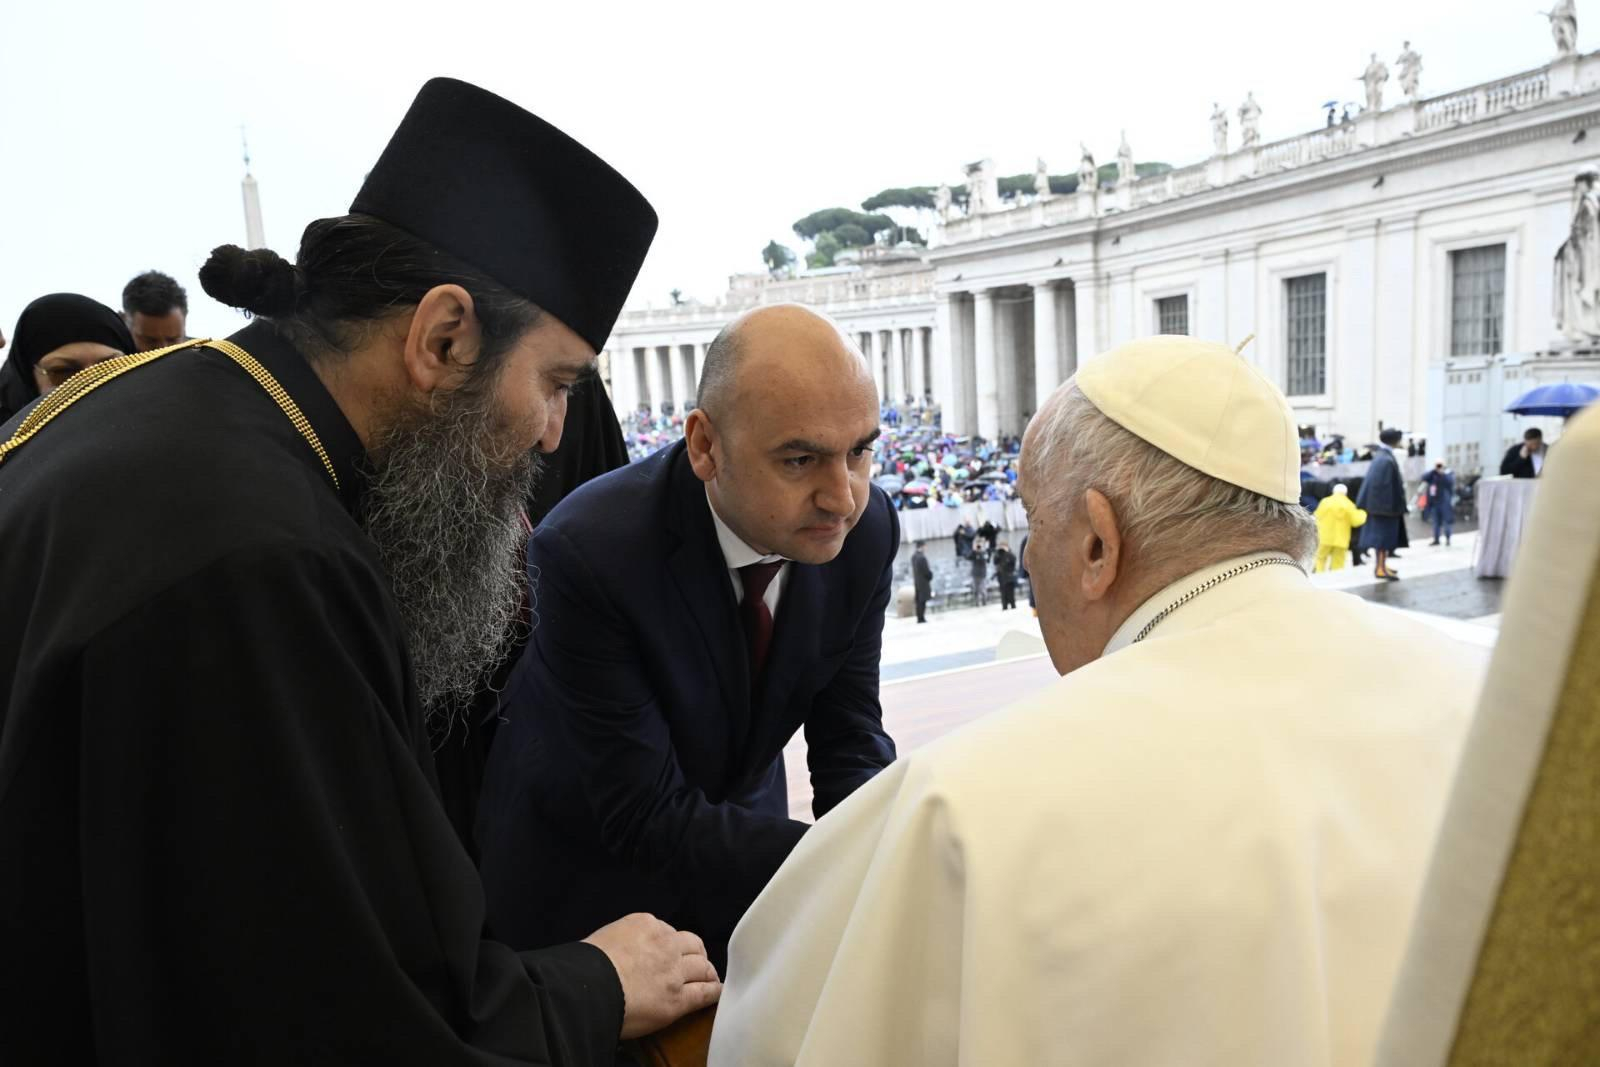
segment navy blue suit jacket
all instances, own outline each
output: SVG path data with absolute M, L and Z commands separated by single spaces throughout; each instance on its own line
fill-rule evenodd
M 789 819 L 782 748 L 802 725 L 819 818 L 894 759 L 894 746 L 883 729 L 878 694 L 881 637 L 900 529 L 887 497 L 877 489 L 838 557 L 823 566 L 790 564 L 760 692 L 751 694 L 745 636 L 704 488 L 680 443 L 649 459 L 591 481 L 563 501 L 534 532 L 528 555 L 536 628 L 506 693 L 506 715 L 493 744 L 477 821 L 490 926 L 496 937 L 516 947 L 550 945 L 582 937 L 625 914 L 642 910 L 701 935 L 720 970 L 733 927 L 800 838 L 807 824 Z

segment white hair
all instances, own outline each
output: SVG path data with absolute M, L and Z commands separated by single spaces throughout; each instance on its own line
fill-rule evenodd
M 1191 559 L 1201 566 L 1213 561 L 1260 551 L 1281 551 L 1305 565 L 1316 551 L 1317 531 L 1313 518 L 1299 503 L 1287 504 L 1209 476 L 1170 456 L 1109 419 L 1069 379 L 1030 428 L 1029 466 L 1034 508 L 1049 510 L 1062 522 L 1080 505 L 1087 490 L 1096 489 L 1110 501 L 1129 551 L 1144 567 L 1163 568 Z

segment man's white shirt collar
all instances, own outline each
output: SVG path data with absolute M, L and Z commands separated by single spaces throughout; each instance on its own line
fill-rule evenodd
M 720 549 L 730 573 L 734 588 L 736 601 L 743 602 L 743 584 L 738 572 L 743 567 L 757 563 L 784 561 L 784 557 L 774 554 L 761 554 L 746 543 L 721 519 L 707 489 L 707 505 L 711 513 Z M 776 618 L 777 604 L 790 569 L 786 564 L 778 573 L 768 587 L 764 598 L 772 615 Z

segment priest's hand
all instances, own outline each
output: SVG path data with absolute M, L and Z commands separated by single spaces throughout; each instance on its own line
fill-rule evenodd
M 722 986 L 698 935 L 678 930 L 648 914 L 637 913 L 602 928 L 583 940 L 601 949 L 615 966 L 624 992 L 625 1008 L 621 1038 L 630 1039 L 657 1031 L 685 1015 L 717 1003 Z

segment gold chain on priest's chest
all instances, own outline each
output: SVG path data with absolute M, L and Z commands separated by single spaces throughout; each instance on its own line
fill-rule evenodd
M 336 489 L 340 483 L 330 458 L 314 429 L 294 400 L 269 371 L 243 348 L 227 340 L 196 339 L 160 349 L 116 357 L 84 369 L 41 399 L 8 440 L 0 443 L 0 463 L 38 434 L 50 422 L 78 401 L 111 380 L 173 352 L 196 347 L 209 347 L 226 355 L 244 370 L 270 397 L 316 454 Z

